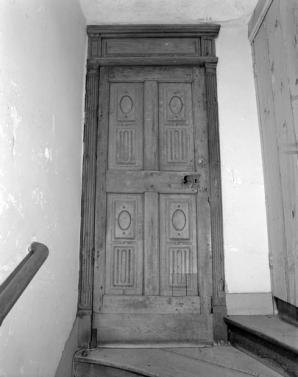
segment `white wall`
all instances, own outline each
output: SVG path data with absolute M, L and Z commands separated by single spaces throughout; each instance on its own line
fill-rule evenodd
M 242 19 L 222 24 L 217 44 L 217 54 L 219 58 L 218 73 L 218 89 L 222 176 L 224 227 L 226 289 L 228 293 L 267 292 L 271 291 L 268 257 L 268 246 L 263 172 L 254 82 L 251 49 L 247 36 L 247 21 Z
M 249 16 L 254 10 L 257 0 L 120 0 L 116 1 L 106 0 L 80 0 L 88 25 L 94 24 L 98 25 L 111 24 L 179 24 L 205 22 L 225 22 L 238 19 L 241 17 Z
M 82 146 L 82 129 L 85 53 L 86 40 L 85 29 L 85 19 L 77 0 L 9 0 L 0 2 L 0 152 L 0 278 L 2 282 L 26 254 L 26 247 L 33 239 L 44 243 L 50 248 L 50 256 L 3 323 L 0 329 L 0 377 L 28 376 L 33 377 L 53 377 L 76 314 L 79 258 Z

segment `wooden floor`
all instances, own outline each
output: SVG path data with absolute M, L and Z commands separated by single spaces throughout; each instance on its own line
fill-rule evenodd
M 281 375 L 247 355 L 230 346 L 216 346 L 218 347 L 195 348 L 142 349 L 111 349 L 103 348 L 91 350 L 86 354 L 78 353 L 75 358 L 75 377 L 88 376 L 92 377 L 103 376 L 139 376 L 162 377 L 241 377 L 249 376 L 264 377 L 280 377 Z M 110 366 L 113 371 L 108 371 Z

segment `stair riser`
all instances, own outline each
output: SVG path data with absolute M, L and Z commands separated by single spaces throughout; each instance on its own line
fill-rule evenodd
M 297 355 L 288 350 L 261 338 L 249 332 L 229 324 L 229 341 L 234 347 L 246 353 L 266 365 L 275 370 L 282 375 L 286 377 L 298 377 Z
M 140 374 L 138 374 L 120 369 L 96 364 L 77 362 L 76 361 L 74 367 L 75 373 L 74 377 L 87 377 L 85 376 L 92 377 L 144 377 L 144 375 Z

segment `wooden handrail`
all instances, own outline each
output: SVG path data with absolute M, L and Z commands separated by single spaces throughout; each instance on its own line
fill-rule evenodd
M 23 259 L 15 269 L 1 285 L 0 288 L 0 327 L 4 319 L 16 302 L 49 255 L 49 251 L 47 247 L 41 243 L 35 242 L 30 245 L 29 254 Z

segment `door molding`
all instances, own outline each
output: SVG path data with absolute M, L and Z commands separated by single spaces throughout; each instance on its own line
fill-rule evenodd
M 124 66 L 142 65 L 163 66 L 167 65 L 200 66 L 205 68 L 206 98 L 206 104 L 208 127 L 208 139 L 210 170 L 210 186 L 209 199 L 211 215 L 211 239 L 213 282 L 213 290 L 212 303 L 205 303 L 213 313 L 214 323 L 214 341 L 226 341 L 227 337 L 226 329 L 223 318 L 226 313 L 223 238 L 223 228 L 219 131 L 217 91 L 216 70 L 218 60 L 215 51 L 215 39 L 218 35 L 221 26 L 212 24 L 202 24 L 200 25 L 180 25 L 88 26 L 88 50 L 85 107 L 83 172 L 80 256 L 80 268 L 78 310 L 79 324 L 79 344 L 81 348 L 88 348 L 92 341 L 92 316 L 94 261 L 95 254 L 100 245 L 95 245 L 95 217 L 100 218 L 100 214 L 95 214 L 96 206 L 96 188 L 104 187 L 103 182 L 104 178 L 97 169 L 97 157 L 99 153 L 107 154 L 102 149 L 107 145 L 107 141 L 101 142 L 101 146 L 97 145 L 98 136 L 101 131 L 99 126 L 105 113 L 102 109 L 107 104 L 107 99 L 101 97 L 107 92 L 100 87 L 107 81 L 100 75 L 100 67 L 115 66 L 119 65 Z M 125 42 L 127 54 L 117 47 Z M 103 230 L 103 236 L 100 242 L 105 243 L 105 235 Z M 102 76 L 106 74 L 107 69 L 101 69 Z M 136 49 L 134 54 L 130 54 L 130 49 Z M 102 219 L 102 230 L 104 225 L 104 219 Z M 101 195 L 106 195 L 102 189 Z

